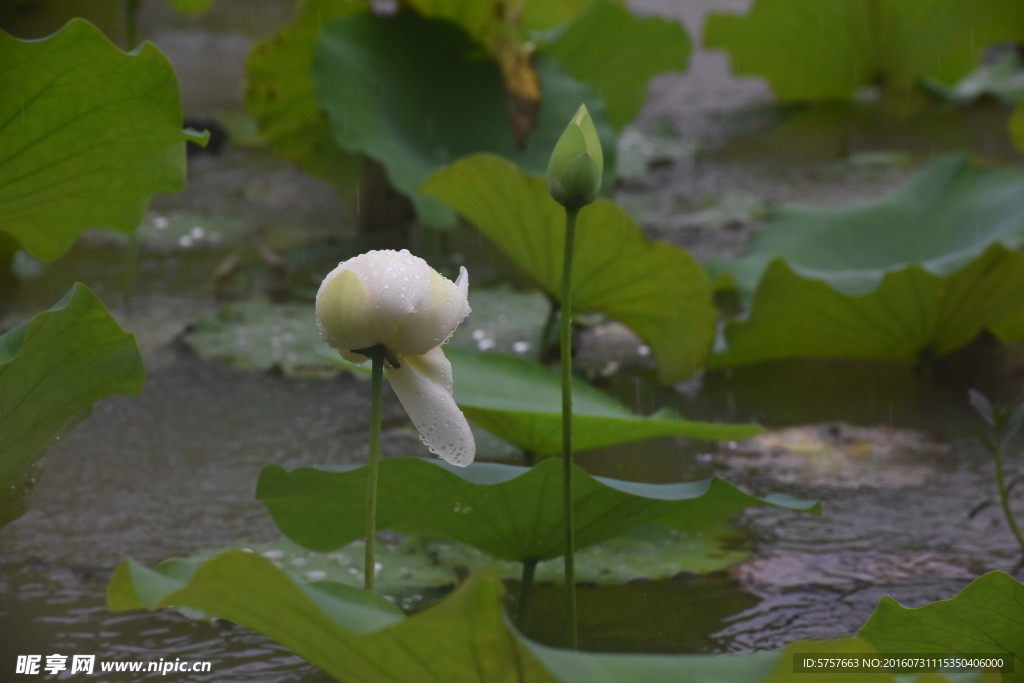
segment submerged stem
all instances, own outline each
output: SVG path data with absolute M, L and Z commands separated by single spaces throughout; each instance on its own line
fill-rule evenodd
M 993 451 L 995 461 L 997 485 L 999 495 L 1004 514 L 1010 528 L 1022 550 L 1024 553 L 1024 534 L 1017 522 L 1009 502 L 1009 493 L 1006 486 L 1002 463 L 1002 458 L 1003 454 L 1001 446 L 997 446 Z
M 566 207 L 566 226 L 561 303 L 561 336 L 560 340 L 562 400 L 563 454 L 563 492 L 565 536 L 565 576 L 567 603 L 567 617 L 569 646 L 574 649 L 578 649 L 574 556 L 573 497 L 572 466 L 572 358 L 571 354 L 572 318 L 572 269 L 576 220 L 580 208 Z
M 517 608 L 516 625 L 521 632 L 525 631 L 529 608 L 530 599 L 532 592 L 534 581 L 535 572 L 538 561 L 537 559 L 529 558 L 523 561 L 522 574 Z
M 383 365 L 386 351 L 383 344 L 370 348 L 372 365 L 372 384 L 370 434 L 365 523 L 364 588 L 372 591 L 374 587 L 375 565 L 375 547 L 377 484 L 380 454 L 380 440 L 382 405 Z

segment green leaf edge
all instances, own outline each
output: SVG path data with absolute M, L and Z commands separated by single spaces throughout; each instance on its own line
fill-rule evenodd
M 578 536 L 576 543 L 577 550 L 599 543 L 646 524 L 658 524 L 679 529 L 669 519 L 674 512 L 671 503 L 688 503 L 708 495 L 713 489 L 725 487 L 742 495 L 747 501 L 744 507 L 765 505 L 818 515 L 822 512 L 820 501 L 798 499 L 789 495 L 777 493 L 761 497 L 749 494 L 723 479 L 717 477 L 693 482 L 662 484 L 626 481 L 592 475 L 573 464 L 573 476 L 578 485 L 584 480 L 631 497 L 651 501 L 663 501 L 669 504 L 645 515 L 636 514 L 631 527 L 617 530 L 614 535 L 592 535 L 586 543 Z M 559 458 L 547 458 L 532 468 L 494 463 L 476 463 L 463 469 L 438 460 L 400 457 L 381 461 L 378 495 L 378 509 L 383 506 L 389 493 L 389 482 L 398 481 L 398 476 L 387 471 L 402 468 L 438 467 L 450 481 L 459 480 L 475 487 L 493 487 L 492 492 L 505 500 L 510 500 L 502 487 L 522 477 L 546 478 L 561 474 L 562 465 Z M 273 487 L 293 476 L 314 473 L 345 477 L 361 477 L 367 466 L 344 465 L 321 467 L 297 467 L 289 469 L 277 464 L 269 464 L 260 471 L 255 497 L 264 502 L 275 521 Z M 419 535 L 440 537 L 464 543 L 505 560 L 521 562 L 524 558 L 501 554 L 492 548 L 484 548 L 443 528 L 434 528 L 420 519 L 413 521 L 401 519 L 391 521 L 378 517 L 378 528 Z M 294 542 L 315 551 L 328 552 L 344 546 L 359 536 L 323 543 L 297 538 L 278 523 L 283 534 Z M 541 560 L 557 558 L 563 553 L 554 551 L 535 558 Z M 449 501 L 438 501 L 439 508 L 449 508 Z M 395 491 L 393 495 L 402 496 L 402 491 Z M 477 513 L 466 510 L 471 516 Z M 432 489 L 426 495 L 437 492 Z

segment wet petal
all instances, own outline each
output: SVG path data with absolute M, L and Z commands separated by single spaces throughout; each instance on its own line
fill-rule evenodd
M 472 463 L 475 455 L 475 442 L 467 421 L 455 402 L 451 392 L 453 386 L 451 366 L 439 346 L 422 355 L 406 355 L 398 357 L 401 368 L 385 368 L 390 384 L 418 430 L 423 440 L 432 452 L 453 465 L 466 466 Z
M 369 295 L 370 306 L 366 323 L 374 340 L 368 345 L 386 342 L 428 293 L 431 283 L 432 270 L 424 260 L 411 254 L 406 250 L 374 250 L 352 258 L 340 264 L 325 280 L 318 295 L 318 300 L 329 285 L 329 281 L 342 271 L 352 271 L 359 277 Z
M 429 273 L 429 287 L 413 310 L 400 324 L 393 335 L 383 341 L 386 346 L 397 354 L 423 355 L 433 348 L 441 345 L 449 339 L 459 324 L 471 313 L 467 298 L 468 286 L 468 275 L 463 267 L 459 277 L 462 284 L 452 282 L 432 269 Z
M 463 295 L 468 300 L 468 272 L 465 266 L 460 266 L 460 273 L 455 283 L 456 286 Z
M 372 327 L 371 304 L 369 294 L 359 276 L 351 270 L 342 270 L 325 280 L 318 293 L 316 301 L 316 316 L 321 335 L 328 345 L 340 351 L 347 360 L 351 360 L 346 354 L 349 350 L 369 347 L 377 343 Z

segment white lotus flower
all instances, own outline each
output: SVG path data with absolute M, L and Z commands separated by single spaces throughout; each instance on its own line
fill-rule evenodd
M 423 260 L 406 251 L 382 250 L 368 252 L 341 263 L 324 279 L 316 298 L 317 321 L 325 342 L 352 363 L 364 363 L 367 356 L 361 352 L 380 344 L 386 348 L 385 372 L 392 387 L 430 450 L 451 464 L 467 467 L 475 457 L 475 442 L 467 421 L 452 397 L 453 384 L 451 366 L 440 348 L 469 313 L 468 296 L 468 274 L 463 266 L 455 283 L 440 275 Z

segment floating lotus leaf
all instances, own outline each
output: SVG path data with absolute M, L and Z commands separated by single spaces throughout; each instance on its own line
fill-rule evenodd
M 455 539 L 504 560 L 547 559 L 561 556 L 563 549 L 561 463 L 557 458 L 546 459 L 532 469 L 484 462 L 459 469 L 439 461 L 414 458 L 394 458 L 381 461 L 377 508 L 377 527 L 410 534 Z M 673 484 L 649 484 L 594 477 L 576 466 L 573 474 L 576 523 L 576 548 L 581 549 L 650 523 L 687 531 L 714 528 L 749 506 L 767 504 L 819 514 L 819 504 L 776 494 L 763 498 L 754 497 L 719 479 Z M 363 536 L 364 531 L 366 467 L 300 468 L 289 471 L 278 465 L 269 465 L 262 470 L 256 492 L 286 536 L 304 546 L 317 551 L 331 551 Z
M 95 295 L 83 284 L 76 284 L 58 304 L 0 337 L 0 525 L 15 519 L 25 511 L 34 465 L 54 441 L 90 414 L 94 402 L 117 393 L 135 395 L 141 391 L 144 379 L 142 360 L 133 336 L 123 331 Z

